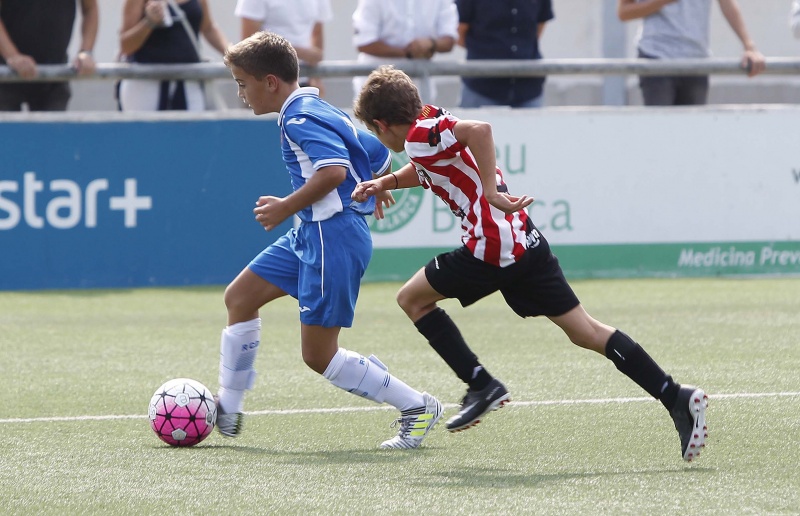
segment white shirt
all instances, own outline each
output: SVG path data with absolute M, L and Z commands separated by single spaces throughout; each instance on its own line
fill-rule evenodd
M 391 46 L 404 47 L 417 38 L 443 37 L 448 36 L 458 40 L 458 13 L 454 0 L 360 0 L 353 15 L 353 25 L 354 29 L 353 44 L 357 47 L 378 41 L 382 41 Z M 359 52 L 357 62 L 383 64 L 388 59 Z M 431 102 L 435 96 L 435 89 L 432 83 L 424 86 L 429 92 L 430 97 L 422 101 Z M 365 81 L 365 78 L 354 78 L 354 85 L 356 96 Z
M 315 23 L 324 23 L 333 19 L 330 0 L 238 0 L 235 9 L 235 16 L 263 22 L 261 28 L 277 34 L 285 38 L 292 46 L 300 48 L 310 48 L 312 44 L 311 37 Z
M 360 0 L 353 15 L 354 36 L 353 43 L 356 47 L 378 41 L 382 41 L 391 46 L 404 47 L 414 39 L 449 36 L 457 39 L 458 12 L 453 0 Z M 385 59 L 360 53 L 359 57 L 362 61 L 370 57 L 377 61 Z

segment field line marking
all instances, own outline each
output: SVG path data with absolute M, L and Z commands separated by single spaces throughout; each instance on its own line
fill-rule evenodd
M 620 398 L 608 398 L 565 400 L 511 401 L 507 406 L 511 407 L 552 406 L 566 405 L 628 403 L 657 401 L 650 397 L 624 397 Z M 392 406 L 384 405 L 357 407 L 296 409 L 286 409 L 251 411 L 246 412 L 248 416 L 315 414 L 361 412 L 370 412 L 380 410 L 396 410 Z M 11 418 L 0 419 L 0 424 L 55 422 L 90 421 L 137 419 L 147 418 L 147 414 L 138 414 L 134 415 L 65 416 L 61 417 Z M 734 393 L 712 394 L 708 397 L 713 400 L 722 399 L 745 399 L 775 397 L 800 397 L 800 392 L 775 392 L 771 393 Z M 443 404 L 443 408 L 456 408 L 458 404 Z

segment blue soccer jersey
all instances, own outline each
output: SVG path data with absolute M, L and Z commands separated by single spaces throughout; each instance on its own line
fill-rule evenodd
M 322 199 L 297 213 L 300 219 L 305 222 L 325 220 L 349 208 L 366 216 L 374 211 L 375 201 L 373 196 L 363 203 L 354 202 L 350 197 L 357 183 L 372 178 L 373 173 L 382 173 L 391 163 L 391 157 L 387 149 L 371 134 L 355 127 L 348 115 L 321 99 L 316 88 L 299 88 L 287 99 L 279 115 L 283 158 L 289 172 L 293 189 L 297 190 L 321 168 L 334 165 L 346 167 L 348 173 L 347 178 L 333 191 Z

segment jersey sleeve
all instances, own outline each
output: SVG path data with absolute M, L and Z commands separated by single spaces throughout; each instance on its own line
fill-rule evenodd
M 454 155 L 464 149 L 464 146 L 457 139 L 454 130 L 456 124 L 458 120 L 450 116 L 446 116 L 439 119 L 435 126 L 435 130 L 438 131 L 440 143 L 439 146 L 440 150 L 449 154 Z
M 352 18 L 354 31 L 353 40 L 353 47 L 357 47 L 378 41 L 380 38 L 380 27 L 381 23 L 380 10 L 381 9 L 380 2 L 375 0 L 361 0 L 353 14 Z
M 348 150 L 341 136 L 310 116 L 300 119 L 292 118 L 284 122 L 284 130 L 288 139 L 302 151 L 308 158 L 314 170 L 329 166 L 343 166 L 349 169 L 350 163 Z
M 391 165 L 391 155 L 386 147 L 372 134 L 362 129 L 358 129 L 358 138 L 364 148 L 368 154 L 370 162 L 370 170 L 376 176 L 381 176 L 390 171 Z
M 441 2 L 437 25 L 437 37 L 448 36 L 458 40 L 458 13 L 456 5 L 452 0 Z
M 318 10 L 316 22 L 321 23 L 327 23 L 333 20 L 333 13 L 331 5 L 330 0 L 319 0 L 318 5 Z

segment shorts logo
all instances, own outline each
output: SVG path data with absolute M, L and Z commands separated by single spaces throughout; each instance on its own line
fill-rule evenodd
M 423 200 L 424 192 L 424 188 L 407 188 L 391 192 L 396 199 L 396 204 L 388 208 L 384 208 L 384 219 L 379 220 L 372 217 L 368 218 L 371 231 L 378 233 L 390 233 L 400 229 L 412 220 L 419 210 Z M 392 153 L 392 170 L 396 170 L 409 162 L 405 154 L 398 154 Z

